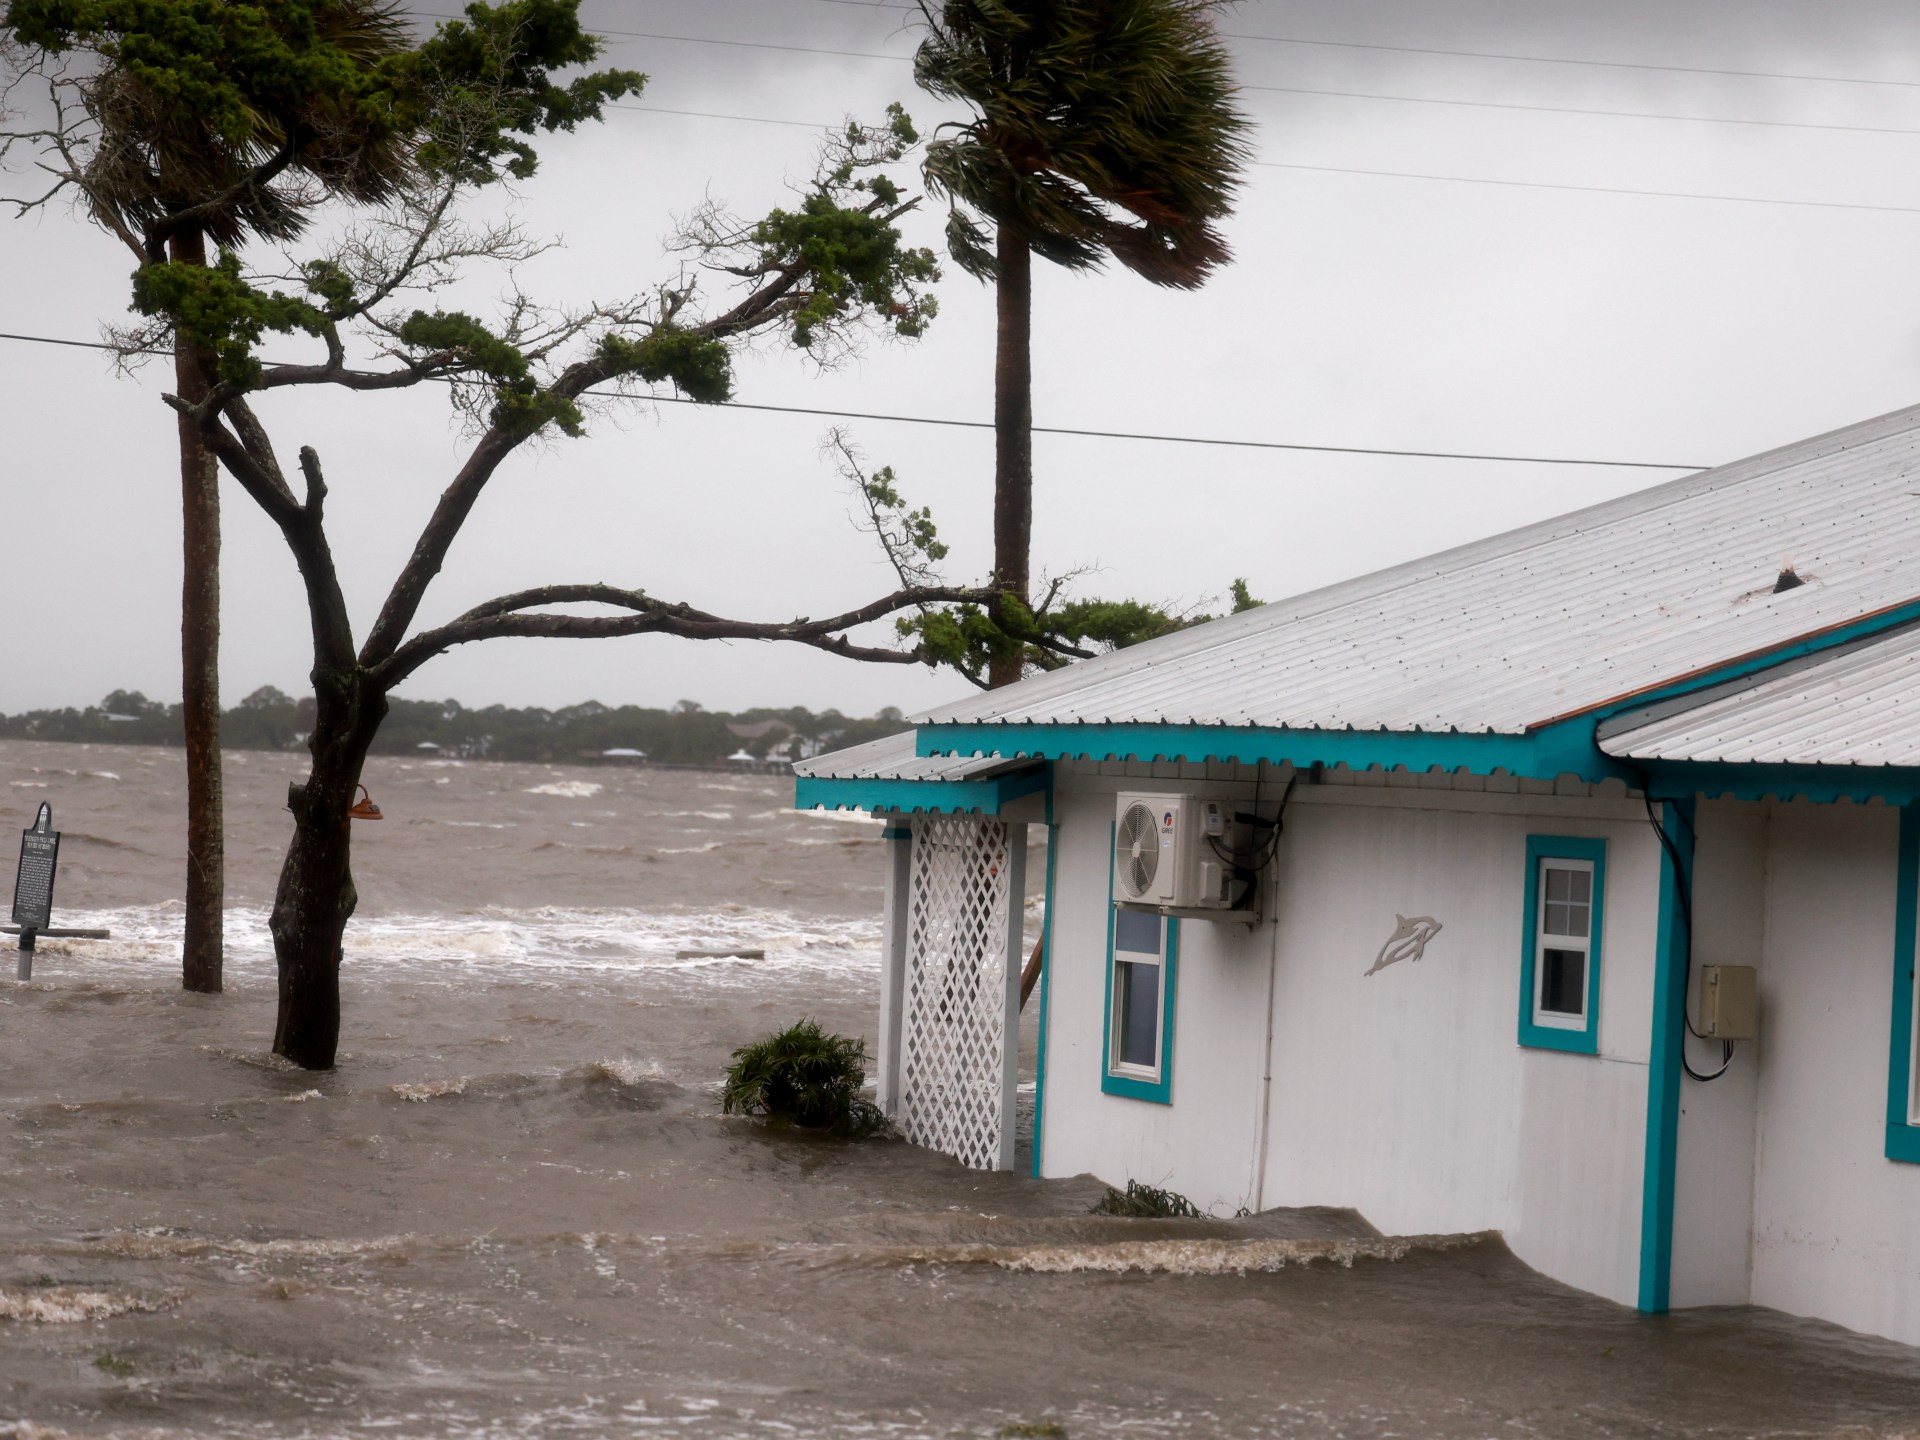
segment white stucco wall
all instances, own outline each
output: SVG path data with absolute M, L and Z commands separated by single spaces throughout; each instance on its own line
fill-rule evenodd
M 1893 956 L 1898 814 L 1892 807 L 1773 805 L 1768 824 L 1768 880 L 1761 993 L 1762 1052 L 1758 1073 L 1758 1144 L 1753 1206 L 1752 1301 L 1793 1313 L 1810 1315 L 1920 1345 L 1920 1166 L 1885 1159 L 1884 1136 Z
M 1055 787 L 1057 853 L 1048 978 L 1042 1173 L 1065 1176 L 1089 1171 L 1117 1185 L 1131 1179 L 1178 1190 L 1202 1206 L 1228 1213 L 1251 1202 L 1268 972 L 1239 929 L 1186 921 L 1182 927 L 1175 1009 L 1171 1106 L 1102 1094 L 1110 830 L 1115 792 L 1148 787 L 1116 776 Z
M 1674 1236 L 1670 1296 L 1672 1307 L 1748 1303 L 1750 1299 L 1751 1222 L 1754 1187 L 1758 1074 L 1767 1042 L 1764 1023 L 1759 1041 L 1741 1043 L 1725 1073 L 1707 1083 L 1683 1078 L 1676 1161 Z M 1697 806 L 1693 906 L 1696 930 L 1689 987 L 1690 1004 L 1697 1007 L 1702 964 L 1754 965 L 1765 983 L 1764 951 L 1768 828 L 1766 805 L 1706 800 Z M 1721 1046 L 1685 1037 L 1689 1062 L 1700 1074 L 1712 1074 L 1723 1065 Z
M 1296 788 L 1277 865 L 1272 922 L 1257 931 L 1193 921 L 1183 923 L 1171 1107 L 1101 1094 L 1108 839 L 1115 790 L 1153 788 L 1136 777 L 1066 773 L 1056 777 L 1057 860 L 1042 1169 L 1167 1185 L 1204 1204 L 1353 1205 L 1384 1230 L 1403 1233 L 1501 1229 L 1522 1258 L 1559 1279 L 1630 1304 L 1636 1297 L 1658 850 L 1637 801 L 1346 783 Z M 1609 841 L 1599 1057 L 1521 1049 L 1517 1037 L 1527 835 L 1601 836 Z M 1364 975 L 1398 915 L 1432 914 L 1446 926 L 1423 960 Z M 1273 1076 L 1264 1170 L 1256 1170 L 1269 978 L 1274 984 Z

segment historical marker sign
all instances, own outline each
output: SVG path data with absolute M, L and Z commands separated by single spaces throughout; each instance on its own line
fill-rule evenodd
M 34 826 L 23 833 L 12 911 L 12 922 L 26 930 L 47 929 L 50 924 L 60 834 L 53 830 L 50 804 L 42 802 Z

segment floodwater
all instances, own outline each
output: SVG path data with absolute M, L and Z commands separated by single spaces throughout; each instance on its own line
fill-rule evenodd
M 0 835 L 47 798 L 64 833 L 56 923 L 111 926 L 111 942 L 43 942 L 31 986 L 0 977 L 0 1437 L 117 1436 L 995 1436 L 1004 1433 L 1218 1437 L 1920 1436 L 1920 1353 L 1765 1311 L 1723 1310 L 1648 1319 L 1541 1279 L 1490 1236 L 1382 1237 L 1350 1212 L 1281 1212 L 1240 1220 L 1130 1221 L 1087 1216 L 1102 1182 L 981 1174 L 895 1141 L 846 1145 L 718 1115 L 714 1082 L 732 1047 L 802 1015 L 871 1037 L 877 997 L 881 846 L 874 821 L 794 815 L 788 783 L 773 777 L 380 759 L 368 784 L 388 818 L 355 831 L 362 910 L 347 938 L 341 1065 L 326 1075 L 289 1070 L 268 1056 L 274 991 L 265 922 L 299 756 L 231 756 L 228 992 L 204 998 L 177 989 L 180 757 L 169 751 L 0 742 Z M 764 961 L 679 959 L 681 950 L 764 948 Z

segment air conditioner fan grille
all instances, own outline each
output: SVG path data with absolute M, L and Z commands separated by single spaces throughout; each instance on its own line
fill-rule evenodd
M 1145 804 L 1135 803 L 1125 811 L 1117 830 L 1116 841 L 1116 868 L 1129 898 L 1139 899 L 1151 893 L 1160 862 L 1158 827 L 1154 811 Z

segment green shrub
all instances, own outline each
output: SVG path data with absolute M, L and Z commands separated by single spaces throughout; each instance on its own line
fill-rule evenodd
M 867 1055 L 862 1041 L 823 1032 L 815 1020 L 805 1018 L 786 1029 L 733 1051 L 733 1063 L 725 1072 L 722 1094 L 724 1112 L 763 1116 L 800 1127 L 855 1139 L 887 1131 L 885 1113 L 859 1093 L 866 1079 Z
M 1089 1213 L 1139 1218 L 1204 1218 L 1202 1213 L 1187 1197 L 1129 1179 L 1124 1192 L 1111 1187 Z

